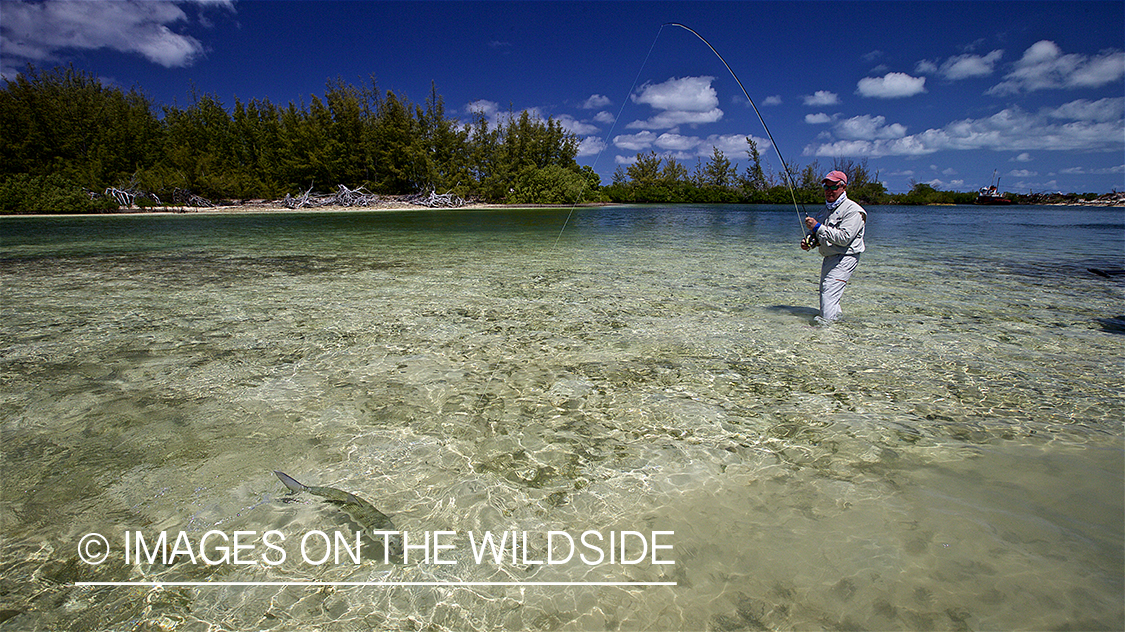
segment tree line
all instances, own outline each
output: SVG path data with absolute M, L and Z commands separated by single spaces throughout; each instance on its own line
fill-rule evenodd
M 98 193 L 112 187 L 138 192 L 139 205 L 174 202 L 185 193 L 213 200 L 277 199 L 314 188 L 326 192 L 341 184 L 386 195 L 407 195 L 435 191 L 487 202 L 574 204 L 580 202 L 790 204 L 821 203 L 820 177 L 833 168 L 849 174 L 848 197 L 867 204 L 972 204 L 976 194 L 936 190 L 928 184 L 914 182 L 907 194 L 889 194 L 864 160 L 836 159 L 831 166 L 785 164 L 779 172 L 764 163 L 754 140 L 747 137 L 747 165 L 742 170 L 716 147 L 709 158 L 692 165 L 651 151 L 618 168 L 607 186 L 590 167 L 577 165 L 578 138 L 556 121 L 513 112 L 496 123 L 478 110 L 467 124 L 448 116 L 434 85 L 422 105 L 377 87 L 373 79 L 359 87 L 338 79 L 327 82 L 323 97 L 312 95 L 308 103 L 278 105 L 266 100 L 236 101 L 229 109 L 214 95 L 194 93 L 188 107 L 157 105 L 140 90 L 106 86 L 90 74 L 66 66 L 40 72 L 30 66 L 0 91 L 0 212 L 107 211 L 118 208 L 119 200 Z
M 585 191 L 593 195 L 601 184 L 591 168 L 577 165 L 578 139 L 556 121 L 533 118 L 527 112 L 511 113 L 497 124 L 478 111 L 467 125 L 447 115 L 435 87 L 422 105 L 389 91 L 381 92 L 372 80 L 362 87 L 329 80 L 323 98 L 313 95 L 308 103 L 280 106 L 265 100 L 237 101 L 228 109 L 216 96 L 194 93 L 189 107 L 158 106 L 141 91 L 104 86 L 96 77 L 67 66 L 41 72 L 29 67 L 0 91 L 0 210 L 102 210 L 116 203 L 89 195 L 111 187 L 130 188 L 170 202 L 178 190 L 211 199 L 276 199 L 314 186 L 326 191 L 342 184 L 392 196 L 434 190 L 485 201 L 574 203 Z M 88 208 L 74 207 L 84 198 Z
M 741 172 L 737 163 L 733 163 L 716 146 L 707 161 L 699 160 L 689 171 L 688 166 L 671 156 L 661 156 L 652 151 L 637 154 L 634 161 L 626 167 L 618 167 L 610 184 L 602 189 L 602 196 L 615 202 L 789 204 L 795 201 L 801 204 L 823 203 L 821 180 L 826 170 L 839 169 L 849 175 L 848 196 L 858 201 L 873 204 L 893 203 L 893 198 L 878 180 L 878 174 L 870 171 L 866 160 L 836 159 L 830 169 L 823 169 L 817 160 L 803 167 L 794 164 L 785 166 L 781 172 L 775 172 L 770 166 L 763 167 L 760 153 L 754 140 L 747 137 L 749 164 Z

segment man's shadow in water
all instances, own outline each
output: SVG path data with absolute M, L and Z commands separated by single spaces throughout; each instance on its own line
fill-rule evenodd
M 786 313 L 809 320 L 820 314 L 820 310 L 816 308 L 781 305 L 775 305 L 765 308 L 769 311 L 777 313 Z

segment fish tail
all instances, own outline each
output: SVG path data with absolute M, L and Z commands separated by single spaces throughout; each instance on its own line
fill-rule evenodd
M 275 474 L 286 487 L 292 492 L 308 491 L 309 488 L 281 471 L 274 471 Z

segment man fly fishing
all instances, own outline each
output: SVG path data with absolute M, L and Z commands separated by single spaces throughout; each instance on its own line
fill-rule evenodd
M 845 286 L 858 265 L 860 254 L 865 251 L 864 234 L 867 213 L 859 204 L 849 199 L 846 194 L 848 179 L 845 173 L 835 170 L 827 173 L 822 182 L 826 204 L 825 211 L 815 217 L 805 217 L 805 224 L 810 232 L 801 243 L 801 248 L 806 251 L 816 246 L 823 257 L 819 289 L 820 297 L 820 315 L 814 320 L 821 324 L 831 323 L 842 315 L 840 302 Z
M 818 323 L 827 324 L 839 318 L 841 314 L 839 304 L 845 285 L 858 264 L 859 256 L 865 249 L 863 239 L 867 213 L 860 205 L 847 198 L 845 190 L 848 182 L 847 174 L 834 169 L 822 180 L 827 208 L 820 218 L 805 217 L 804 222 L 809 232 L 801 242 L 801 248 L 807 251 L 817 245 L 823 258 L 820 286 L 820 315 L 815 318 Z M 707 45 L 722 62 L 741 89 L 758 117 L 781 162 L 786 184 L 789 188 L 795 212 L 797 204 L 792 177 L 779 148 L 762 116 L 745 87 L 726 61 L 704 37 L 686 25 L 671 22 L 661 26 L 675 26 L 691 32 Z

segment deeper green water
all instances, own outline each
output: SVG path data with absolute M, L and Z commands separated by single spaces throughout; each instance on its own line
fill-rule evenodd
M 569 210 L 0 219 L 0 427 L 2 450 L 0 629 L 149 630 L 563 629 L 1123 629 L 1125 553 L 1125 277 L 1101 278 L 1085 268 L 1125 268 L 1125 217 L 1119 208 L 871 207 L 867 252 L 844 298 L 845 320 L 828 328 L 811 328 L 820 258 L 801 251 L 793 210 L 762 207 L 578 208 L 560 233 Z M 311 530 L 355 532 L 348 515 L 308 494 L 286 497 L 275 468 L 308 484 L 338 487 L 366 498 L 410 534 L 454 530 L 448 564 L 304 563 L 295 546 Z M 289 557 L 281 565 L 125 562 L 123 534 L 283 532 Z M 665 564 L 542 564 L 547 531 L 671 531 Z M 676 582 L 674 586 L 446 585 L 404 586 L 77 586 L 76 582 Z M 528 532 L 529 557 L 475 563 L 467 533 Z M 106 534 L 112 548 L 102 564 L 86 564 L 77 555 L 83 535 Z

